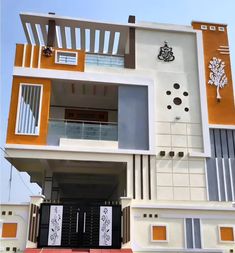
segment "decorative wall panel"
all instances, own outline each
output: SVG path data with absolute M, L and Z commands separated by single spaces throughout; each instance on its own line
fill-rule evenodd
M 53 206 L 53 204 L 50 208 L 50 214 L 49 225 L 48 242 L 48 246 L 60 246 L 61 244 L 62 225 L 63 211 L 63 206 L 57 206 L 59 205 Z
M 112 207 L 106 206 L 101 206 L 100 209 L 100 222 L 99 239 L 99 246 L 111 246 L 112 244 Z

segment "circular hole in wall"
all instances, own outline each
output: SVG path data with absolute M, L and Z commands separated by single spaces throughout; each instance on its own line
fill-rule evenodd
M 183 94 L 184 96 L 188 96 L 188 92 L 184 92 Z
M 173 87 L 176 89 L 179 89 L 180 87 L 181 86 L 177 83 L 174 83 Z
M 170 110 L 172 107 L 169 105 L 166 107 Z
M 179 105 L 183 102 L 182 101 L 179 97 L 175 97 L 173 100 L 173 101 L 175 105 Z
M 166 91 L 167 96 L 168 95 L 171 95 L 171 91 Z
M 189 111 L 189 108 L 186 107 L 184 110 L 187 112 Z

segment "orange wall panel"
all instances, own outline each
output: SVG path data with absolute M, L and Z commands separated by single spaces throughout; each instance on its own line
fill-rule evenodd
M 38 68 L 38 63 L 39 53 L 39 49 L 40 47 L 38 46 L 34 46 L 33 58 L 32 67 L 34 68 Z
M 31 55 L 32 49 L 32 45 L 26 45 L 25 61 L 25 66 L 23 67 L 30 67 Z
M 206 82 L 207 98 L 208 107 L 209 123 L 212 124 L 231 125 L 235 125 L 235 115 L 234 96 L 232 78 L 231 70 L 230 55 L 226 52 L 224 55 L 223 52 L 225 47 L 223 46 L 228 46 L 227 28 L 226 25 L 212 24 L 208 23 L 196 22 L 192 22 L 193 29 L 202 30 L 203 38 L 204 54 Z M 216 86 L 208 83 L 210 77 L 210 73 L 209 64 L 213 57 L 220 59 L 225 63 L 225 73 L 227 77 L 228 81 L 224 88 L 220 88 L 219 92 L 222 98 L 219 102 L 216 98 Z M 206 30 L 201 29 L 201 25 L 207 26 Z M 224 31 L 219 31 L 218 27 L 223 27 Z M 210 30 L 210 26 L 215 27 L 215 30 Z
M 53 53 L 51 57 L 47 57 L 42 54 L 41 57 L 41 64 L 40 68 L 51 69 L 60 70 L 73 71 L 77 71 L 84 72 L 85 52 L 81 50 L 64 49 L 60 49 L 54 48 Z M 55 63 L 55 52 L 56 50 L 70 52 L 78 52 L 78 64 L 76 65 L 58 64 Z
M 41 145 L 46 145 L 47 136 L 48 130 L 48 122 L 50 105 L 51 87 L 51 81 L 47 79 L 38 78 L 18 77 L 14 77 L 13 80 L 11 99 L 9 115 L 8 122 L 8 126 L 6 143 L 11 144 L 18 144 Z M 15 134 L 16 122 L 17 114 L 18 100 L 20 83 L 38 84 L 42 84 L 43 88 L 42 103 L 41 112 L 40 131 L 38 136 L 32 135 Z
M 2 228 L 2 238 L 16 238 L 17 232 L 17 223 L 3 223 Z
M 153 238 L 152 238 L 155 242 L 155 240 L 158 241 L 165 241 L 167 239 L 166 234 L 166 226 L 162 226 L 158 225 L 160 226 L 153 226 L 152 229 L 153 229 L 152 234 Z
M 23 57 L 24 45 L 22 44 L 16 44 L 16 47 L 15 60 L 14 66 L 21 67 L 23 62 Z
M 234 241 L 233 227 L 220 227 L 220 232 L 221 240 L 224 241 Z

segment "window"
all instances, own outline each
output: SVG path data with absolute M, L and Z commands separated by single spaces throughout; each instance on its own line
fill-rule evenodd
M 37 135 L 39 135 L 40 117 L 42 94 L 43 89 L 42 85 L 34 84 L 20 84 L 18 103 L 17 123 L 16 124 L 16 134 Z
M 234 242 L 234 227 L 232 226 L 219 226 L 219 237 L 221 242 Z
M 55 63 L 60 64 L 73 65 L 77 65 L 78 59 L 78 57 L 77 52 L 58 51 L 57 49 L 55 56 Z
M 200 219 L 190 218 L 186 218 L 185 220 L 185 224 L 186 244 L 186 248 L 190 249 L 197 248 L 202 248 L 201 243 L 201 232 L 200 223 Z
M 157 224 L 159 225 L 151 225 L 151 241 L 154 242 L 167 242 L 168 240 L 167 230 L 167 226 L 165 225 Z
M 201 25 L 201 29 L 203 30 L 207 30 L 207 25 Z
M 218 30 L 222 32 L 226 31 L 225 30 L 225 28 L 223 27 L 218 27 Z
M 214 26 L 210 26 L 210 30 L 213 31 L 217 30 L 216 29 L 216 27 Z
M 2 238 L 15 238 L 17 233 L 17 223 L 3 223 L 2 230 Z

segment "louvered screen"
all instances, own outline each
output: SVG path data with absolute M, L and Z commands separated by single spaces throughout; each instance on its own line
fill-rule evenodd
M 21 134 L 30 134 L 35 135 L 39 134 L 39 120 L 40 108 L 42 93 L 42 86 L 40 85 L 31 85 L 21 84 L 20 89 L 19 101 L 18 108 L 18 113 L 16 133 Z

